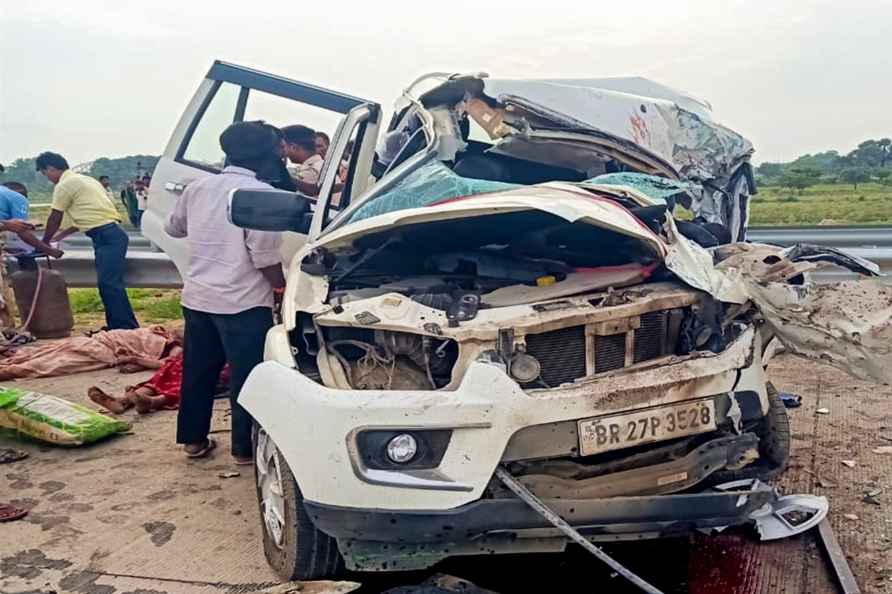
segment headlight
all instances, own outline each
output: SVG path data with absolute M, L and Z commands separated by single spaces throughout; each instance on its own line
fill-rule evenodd
M 386 454 L 391 461 L 398 464 L 405 464 L 410 462 L 416 455 L 418 451 L 418 445 L 416 439 L 411 435 L 407 433 L 403 433 L 395 436 L 387 443 L 386 450 Z
M 390 429 L 363 429 L 356 437 L 356 452 L 362 465 L 369 469 L 384 470 L 415 470 L 432 469 L 439 466 L 451 441 L 452 429 L 426 429 L 405 427 Z

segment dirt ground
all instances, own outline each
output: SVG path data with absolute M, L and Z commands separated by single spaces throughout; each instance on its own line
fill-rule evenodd
M 216 401 L 214 429 L 222 446 L 211 459 L 186 462 L 174 444 L 175 412 L 163 412 L 148 416 L 124 415 L 133 422 L 133 432 L 90 447 L 61 450 L 0 437 L 0 447 L 25 448 L 31 455 L 29 459 L 0 467 L 0 499 L 31 509 L 26 519 L 0 525 L 0 593 L 141 594 L 198 594 L 278 591 L 278 580 L 266 565 L 260 545 L 260 528 L 251 470 L 233 466 L 228 453 L 228 404 Z M 803 395 L 804 406 L 789 411 L 793 422 L 794 458 L 781 483 L 783 491 L 824 494 L 831 500 L 831 522 L 864 593 L 892 594 L 892 454 L 873 454 L 874 448 L 892 445 L 892 389 L 859 382 L 832 368 L 781 356 L 772 366 L 771 375 L 779 389 Z M 699 537 L 683 543 L 623 545 L 609 550 L 667 592 L 828 593 L 836 591 L 812 534 L 776 543 L 758 543 L 734 533 L 715 537 Z M 560 555 L 451 560 L 439 568 L 497 592 L 564 591 L 587 581 L 603 592 L 630 591 L 579 549 Z M 124 376 L 113 371 L 17 383 L 32 389 L 86 403 L 86 388 L 95 384 L 115 394 L 147 375 Z M 362 592 L 378 592 L 394 585 L 419 583 L 427 575 L 413 574 L 389 578 L 361 576 Z M 357 586 L 351 583 L 302 584 L 300 592 L 348 592 Z M 878 505 L 864 501 L 866 492 L 879 490 Z M 855 468 L 844 466 L 841 460 L 854 460 Z M 223 478 L 229 472 L 240 472 L 239 477 Z

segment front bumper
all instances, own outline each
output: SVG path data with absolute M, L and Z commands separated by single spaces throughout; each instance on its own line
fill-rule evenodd
M 505 553 L 562 550 L 566 542 L 550 523 L 518 498 L 480 500 L 449 510 L 393 511 L 343 508 L 309 501 L 303 503 L 318 529 L 337 539 L 348 566 L 355 570 L 415 569 L 426 567 L 451 555 Z M 591 540 L 604 541 L 677 536 L 696 530 L 738 525 L 748 522 L 751 515 L 776 499 L 776 492 L 769 486 L 757 482 L 742 491 L 576 500 L 559 499 L 545 500 L 545 504 Z
M 620 373 L 584 380 L 548 391 L 526 392 L 497 365 L 480 361 L 472 363 L 455 391 L 340 390 L 328 388 L 311 380 L 285 362 L 292 361 L 286 332 L 273 329 L 267 343 L 268 361 L 255 368 L 242 390 L 239 401 L 268 432 L 289 465 L 306 500 L 337 507 L 388 510 L 448 510 L 480 500 L 512 437 L 522 429 L 691 400 L 734 391 L 749 369 L 754 376 L 753 385 L 764 384 L 758 359 L 752 355 L 756 336 L 751 327 L 721 353 L 667 362 L 658 365 L 629 368 Z M 407 473 L 365 469 L 356 448 L 356 434 L 363 429 L 452 429 L 451 441 L 437 469 Z

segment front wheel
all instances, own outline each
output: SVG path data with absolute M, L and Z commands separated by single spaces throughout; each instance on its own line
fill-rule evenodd
M 336 540 L 315 528 L 304 507 L 302 495 L 288 464 L 264 429 L 255 424 L 254 437 L 256 487 L 260 511 L 265 556 L 270 566 L 284 580 L 311 580 L 336 578 L 343 570 L 343 560 L 338 549 Z
M 766 415 L 750 427 L 745 427 L 745 430 L 752 430 L 759 438 L 759 459 L 744 468 L 737 470 L 725 470 L 714 473 L 710 478 L 709 484 L 715 484 L 737 480 L 757 478 L 764 481 L 771 481 L 777 478 L 786 468 L 791 450 L 791 435 L 789 419 L 786 408 L 779 396 L 775 387 L 769 382 L 767 386 L 769 409 Z

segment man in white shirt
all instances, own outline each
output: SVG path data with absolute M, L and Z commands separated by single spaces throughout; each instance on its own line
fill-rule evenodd
M 292 125 L 281 129 L 285 146 L 285 153 L 290 163 L 288 167 L 289 172 L 298 184 L 301 192 L 315 195 L 318 191 L 318 187 L 321 181 L 321 174 L 324 163 L 323 157 L 318 154 L 316 148 L 316 132 L 311 128 L 300 125 Z
M 191 458 L 206 456 L 216 445 L 209 433 L 217 381 L 225 362 L 230 364 L 231 452 L 237 464 L 250 464 L 252 456 L 251 436 L 252 418 L 236 401 L 241 388 L 251 370 L 262 361 L 266 333 L 273 324 L 274 293 L 282 291 L 285 283 L 279 251 L 281 237 L 279 233 L 242 229 L 229 222 L 227 216 L 229 194 L 236 189 L 271 189 L 270 185 L 257 179 L 256 174 L 268 160 L 279 158 L 280 139 L 272 127 L 258 122 L 244 122 L 231 125 L 219 138 L 229 164 L 220 174 L 191 182 L 179 199 L 165 226 L 166 232 L 173 237 L 186 238 L 190 248 L 189 268 L 183 279 L 182 305 L 185 321 L 184 368 L 177 428 L 177 442 L 183 444 L 186 455 Z

